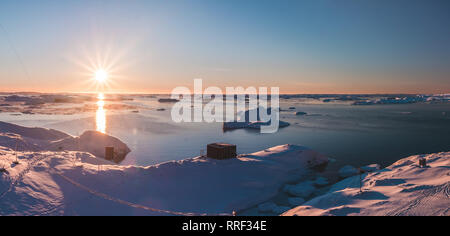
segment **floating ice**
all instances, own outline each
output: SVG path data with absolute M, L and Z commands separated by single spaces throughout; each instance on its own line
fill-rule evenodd
M 341 178 L 345 178 L 359 174 L 359 170 L 352 166 L 348 165 L 347 165 L 343 167 L 339 170 L 339 175 Z

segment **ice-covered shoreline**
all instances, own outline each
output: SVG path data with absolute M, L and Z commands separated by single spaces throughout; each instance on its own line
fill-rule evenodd
M 304 203 L 300 197 L 291 197 L 292 205 L 301 204 L 293 209 L 269 204 L 271 199 L 290 182 L 301 180 L 308 172 L 307 167 L 325 163 L 326 158 L 311 150 L 299 146 L 283 145 L 234 159 L 222 161 L 199 157 L 163 163 L 147 167 L 110 165 L 88 153 L 78 152 L 17 152 L 20 164 L 14 164 L 16 151 L 0 146 L 0 168 L 5 168 L 5 172 L 0 172 L 0 215 L 205 215 L 229 214 L 258 205 L 263 214 L 267 211 L 280 211 L 284 216 L 301 215 L 449 215 L 450 200 L 449 196 L 450 182 L 449 168 L 450 164 L 450 152 L 408 157 L 400 160 L 388 168 L 363 175 L 363 192 L 359 193 L 359 176 L 350 177 L 333 185 L 328 193 L 314 198 Z M 429 166 L 422 169 L 416 165 L 418 158 L 426 158 Z
M 333 185 L 328 192 L 284 213 L 283 216 L 291 216 L 295 215 L 306 216 L 337 215 L 337 216 L 358 215 L 385 216 L 395 215 L 414 216 L 450 216 L 450 152 L 444 152 L 432 154 L 411 156 L 400 160 L 386 168 L 362 175 L 361 187 L 362 191 L 360 193 L 360 176 L 349 177 Z M 427 163 L 427 167 L 419 167 L 419 159 L 425 159 Z
M 366 166 L 371 172 L 363 175 L 362 193 L 359 192 L 359 176 L 349 177 L 333 185 L 325 195 L 312 195 L 317 189 L 328 185 L 327 179 L 315 175 L 311 167 L 316 167 L 328 163 L 328 158 L 308 148 L 295 145 L 281 145 L 250 154 L 241 155 L 237 158 L 226 160 L 216 160 L 204 157 L 197 157 L 176 161 L 171 161 L 149 166 L 119 166 L 93 155 L 97 151 L 88 146 L 70 152 L 76 138 L 55 130 L 22 127 L 2 122 L 0 128 L 0 215 L 178 215 L 227 214 L 257 207 L 261 214 L 269 212 L 285 215 L 450 215 L 450 152 L 413 156 L 402 159 L 381 171 L 377 165 Z M 270 201 L 281 192 L 285 192 L 290 195 L 289 206 L 280 206 Z M 346 176 L 354 174 L 355 170 L 348 166 L 343 168 L 340 174 Z M 429 166 L 422 168 L 417 165 L 419 158 L 425 158 Z M 91 143 L 96 143 L 104 137 L 95 135 L 87 139 Z M 28 145 L 18 149 L 15 145 L 19 139 Z M 305 202 L 311 195 L 316 197 Z M 58 146 L 47 145 L 57 143 Z

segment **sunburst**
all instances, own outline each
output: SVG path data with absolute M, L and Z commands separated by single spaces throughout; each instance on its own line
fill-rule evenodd
M 75 58 L 69 59 L 82 68 L 81 75 L 85 78 L 82 82 L 81 86 L 85 92 L 100 92 L 107 93 L 118 86 L 117 81 L 118 80 L 122 79 L 120 71 L 125 70 L 123 69 L 130 65 L 122 61 L 126 53 L 124 49 L 113 56 L 112 51 L 116 51 L 118 50 L 112 50 L 113 47 L 104 45 L 104 47 L 96 47 L 93 49 L 89 49 L 85 47 L 78 51 L 83 54 Z

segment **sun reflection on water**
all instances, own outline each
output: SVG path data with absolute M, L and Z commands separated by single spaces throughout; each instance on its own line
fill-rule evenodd
M 106 133 L 106 111 L 104 108 L 105 103 L 104 99 L 104 95 L 103 93 L 99 93 L 97 99 L 98 99 L 97 103 L 96 120 L 96 130 L 102 133 Z

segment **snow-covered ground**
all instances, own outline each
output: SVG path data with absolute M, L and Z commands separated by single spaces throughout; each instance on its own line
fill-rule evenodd
M 0 168 L 4 167 L 6 172 L 0 172 L 0 215 L 163 215 L 230 214 L 266 201 L 276 195 L 285 183 L 300 178 L 308 172 L 309 168 L 326 163 L 328 159 L 316 152 L 303 147 L 292 145 L 282 145 L 234 159 L 224 160 L 217 160 L 201 157 L 169 162 L 146 167 L 106 165 L 104 160 L 87 153 L 77 152 L 16 152 L 7 148 L 0 148 Z M 20 164 L 14 164 L 16 153 Z
M 89 130 L 79 137 L 73 137 L 59 131 L 39 128 L 28 128 L 0 122 L 0 215 L 178 215 L 229 214 L 252 208 L 264 213 L 291 215 L 450 215 L 450 152 L 416 156 L 405 158 L 382 170 L 376 165 L 365 166 L 363 170 L 372 172 L 362 175 L 362 192 L 360 192 L 360 179 L 359 175 L 347 178 L 333 185 L 327 193 L 304 202 L 322 188 L 329 185 L 328 180 L 322 177 L 311 178 L 311 168 L 326 164 L 329 159 L 310 149 L 294 145 L 281 145 L 251 154 L 241 155 L 236 159 L 221 160 L 199 157 L 147 166 L 119 166 L 102 159 L 102 146 L 113 145 L 129 151 L 128 147 L 118 139 Z M 281 192 L 289 193 L 288 206 L 278 205 L 271 201 Z M 360 171 L 347 165 L 339 171 L 341 176 L 351 176 Z M 427 159 L 428 167 L 418 167 L 419 158 Z
M 131 150 L 128 147 L 125 143 L 114 137 L 94 131 L 87 131 L 78 137 L 74 137 L 65 133 L 53 129 L 37 128 L 30 128 L 4 122 L 0 122 L 0 146 L 8 147 L 14 150 L 25 151 L 81 151 L 88 152 L 98 157 L 105 158 L 105 147 L 114 147 L 114 161 L 117 163 L 121 162 Z
M 390 166 L 384 169 L 365 174 L 362 179 L 362 192 L 360 192 L 360 176 L 354 176 L 343 180 L 333 185 L 327 194 L 317 197 L 299 206 L 284 213 L 285 216 L 300 215 L 424 215 L 428 216 L 433 215 L 450 215 L 450 152 L 439 153 L 426 155 L 417 155 L 402 159 Z M 427 167 L 419 167 L 418 162 L 420 158 L 425 158 L 427 162 Z

